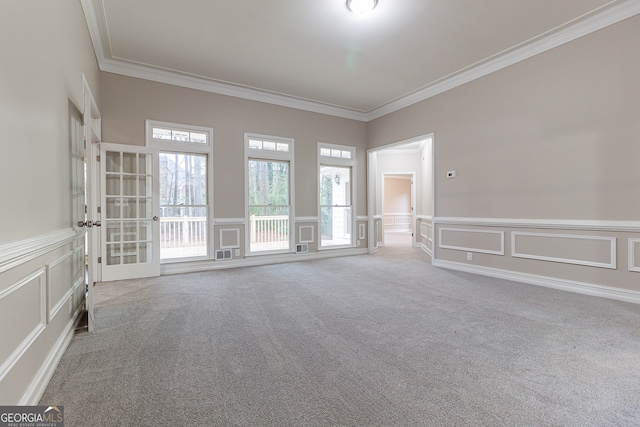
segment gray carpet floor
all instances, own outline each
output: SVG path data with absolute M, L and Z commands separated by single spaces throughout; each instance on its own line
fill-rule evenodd
M 65 406 L 66 426 L 561 426 L 640 426 L 640 309 L 638 305 L 433 268 L 424 252 L 412 248 L 387 246 L 379 254 L 108 283 L 97 286 L 96 332 L 76 334 L 43 396 L 40 404 Z

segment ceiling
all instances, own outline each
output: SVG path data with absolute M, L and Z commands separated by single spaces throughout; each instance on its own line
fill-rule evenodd
M 106 71 L 339 116 L 367 121 L 449 89 L 640 12 L 638 0 L 379 0 L 376 10 L 361 18 L 347 11 L 344 0 L 163 0 L 81 0 L 100 67 Z

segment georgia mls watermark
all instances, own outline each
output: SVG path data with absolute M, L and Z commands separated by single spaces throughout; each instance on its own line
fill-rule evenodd
M 0 427 L 64 427 L 64 406 L 0 406 Z

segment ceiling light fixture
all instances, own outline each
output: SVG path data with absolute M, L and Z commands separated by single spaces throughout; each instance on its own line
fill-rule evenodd
M 377 5 L 378 0 L 347 0 L 346 3 L 347 8 L 352 12 L 357 15 L 362 15 L 372 11 Z

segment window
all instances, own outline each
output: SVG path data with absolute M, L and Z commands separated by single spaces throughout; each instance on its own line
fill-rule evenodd
M 320 143 L 319 148 L 319 192 L 320 248 L 344 247 L 353 245 L 353 228 L 354 224 L 352 194 L 354 188 L 352 176 L 355 165 L 355 148 L 331 145 Z
M 208 191 L 211 187 L 209 165 L 211 150 L 212 129 L 152 121 L 147 121 L 147 145 L 159 147 L 160 215 L 160 261 L 207 257 L 209 253 L 208 229 L 209 219 L 209 202 L 212 198 Z
M 245 134 L 247 212 L 247 246 L 250 254 L 278 252 L 287 252 L 291 251 L 292 207 L 292 178 L 293 140 L 282 138 Z

